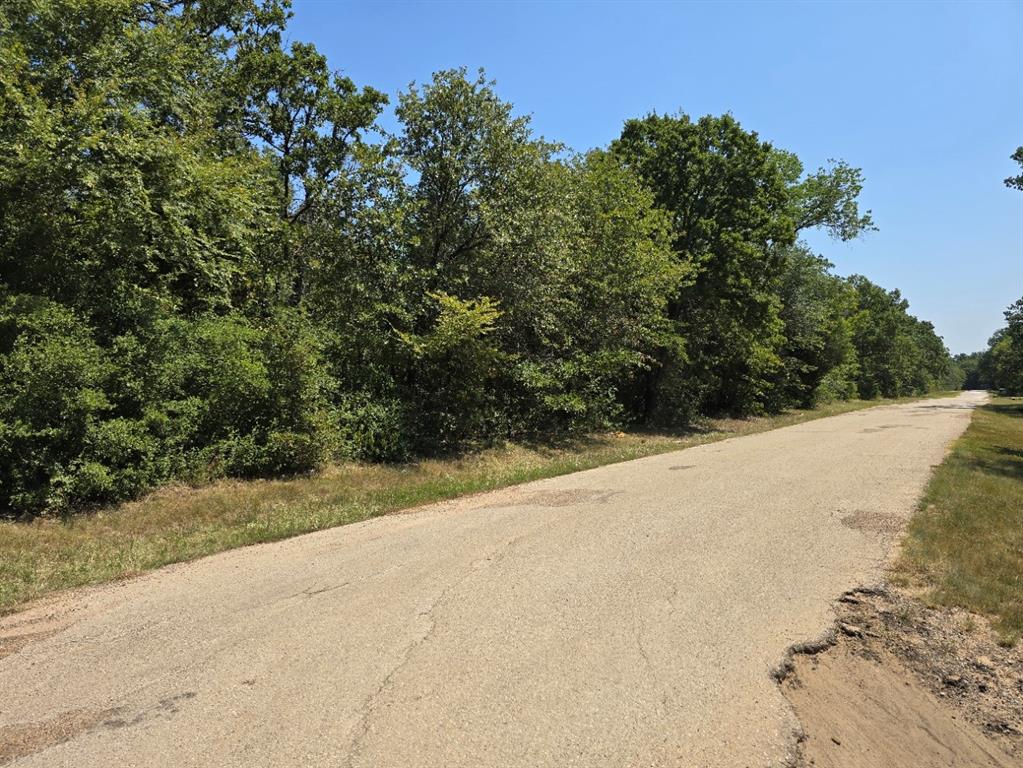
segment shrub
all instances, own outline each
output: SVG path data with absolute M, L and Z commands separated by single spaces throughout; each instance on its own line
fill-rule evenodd
M 311 329 L 298 313 L 279 313 L 259 325 L 240 317 L 203 316 L 192 321 L 153 314 L 130 333 L 116 337 L 104 348 L 86 323 L 68 308 L 43 298 L 15 295 L 0 305 L 0 511 L 17 515 L 64 512 L 131 497 L 173 477 L 204 479 L 221 475 L 279 475 L 312 469 L 338 444 L 339 420 L 326 402 L 327 379 Z
M 465 301 L 444 293 L 430 293 L 437 306 L 436 319 L 428 332 L 422 335 L 404 334 L 400 337 L 406 344 L 412 360 L 412 384 L 409 394 L 415 413 L 415 437 L 417 447 L 427 452 L 445 451 L 492 434 L 491 424 L 497 415 L 493 383 L 506 356 L 488 339 L 502 313 L 495 302 L 487 297 Z
M 202 319 L 191 332 L 189 355 L 190 363 L 179 402 L 198 404 L 195 433 L 190 436 L 190 444 L 206 464 L 203 473 L 245 476 L 277 475 L 313 469 L 336 442 L 337 424 L 325 401 L 326 375 L 310 330 L 298 313 L 281 313 L 258 325 L 236 317 Z
M 92 338 L 90 330 L 72 311 L 46 299 L 15 295 L 0 305 L 0 508 L 8 513 L 33 514 L 49 508 L 66 509 L 77 501 L 102 501 L 109 497 L 115 483 L 102 465 L 87 458 L 95 425 L 111 407 L 103 389 L 111 368 L 106 356 Z
M 347 458 L 359 460 L 401 462 L 409 459 L 413 451 L 407 406 L 399 399 L 379 397 L 350 399 L 347 406 L 340 411 L 340 425 L 342 452 Z

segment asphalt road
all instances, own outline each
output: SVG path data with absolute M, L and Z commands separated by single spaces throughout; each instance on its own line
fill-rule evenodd
M 0 622 L 0 633 L 27 635 L 23 649 L 0 660 L 0 755 L 16 767 L 338 766 L 356 768 L 726 767 L 780 765 L 793 743 L 794 717 L 769 674 L 791 644 L 820 636 L 831 624 L 831 602 L 849 587 L 876 582 L 891 542 L 949 443 L 965 429 L 980 392 L 955 398 L 870 409 L 490 493 L 168 568 L 118 585 L 72 593 Z

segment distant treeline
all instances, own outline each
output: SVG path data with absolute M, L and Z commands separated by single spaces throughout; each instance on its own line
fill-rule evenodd
M 307 470 L 328 459 L 401 460 L 513 439 L 634 425 L 681 426 L 702 414 L 750 415 L 840 398 L 910 395 L 961 383 L 933 325 L 911 316 L 902 297 L 859 276 L 842 279 L 798 238 L 814 228 L 848 241 L 873 227 L 858 205 L 862 173 L 842 161 L 808 172 L 794 154 L 772 146 L 729 116 L 650 115 L 628 121 L 612 145 L 580 155 L 535 134 L 482 74 L 446 70 L 398 95 L 394 135 L 377 126 L 388 97 L 332 71 L 313 45 L 283 42 L 289 8 L 280 0 L 3 0 L 0 20 L 0 514 L 65 512 L 129 497 L 169 479 L 272 475 Z
M 1006 326 L 995 333 L 990 339 L 986 351 L 956 355 L 953 362 L 962 372 L 964 389 L 994 389 L 1013 395 L 1023 394 L 1023 297 L 1005 311 Z

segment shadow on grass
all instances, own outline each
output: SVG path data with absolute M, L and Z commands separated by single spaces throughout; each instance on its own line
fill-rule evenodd
M 986 474 L 999 476 L 1017 480 L 1023 480 L 1023 461 L 1014 454 L 1011 458 L 973 458 L 964 462 L 968 468 Z M 1020 452 L 1012 452 L 1016 455 Z
M 984 409 L 996 414 L 1019 418 L 1023 418 L 1023 398 L 1016 398 L 1020 402 L 1008 403 L 987 404 L 980 407 Z
M 1016 447 L 991 443 L 975 454 L 964 458 L 964 463 L 970 468 L 986 474 L 999 476 L 1017 480 L 1023 480 L 1023 449 Z M 982 405 L 982 409 L 996 416 L 1005 416 L 1013 418 L 1023 418 L 1023 400 L 1012 403 L 997 403 Z

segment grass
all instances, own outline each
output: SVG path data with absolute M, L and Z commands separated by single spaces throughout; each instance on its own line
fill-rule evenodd
M 933 604 L 959 607 L 991 617 L 1001 643 L 1011 646 L 1023 637 L 1023 398 L 997 397 L 976 411 L 969 427 L 934 473 L 919 509 L 910 524 L 895 575 L 905 585 L 922 588 L 924 599 Z
M 461 457 L 399 466 L 354 464 L 332 466 L 310 476 L 282 480 L 224 481 L 198 488 L 166 487 L 137 501 L 65 520 L 42 519 L 31 522 L 0 521 L 0 615 L 12 612 L 26 602 L 54 591 L 109 581 L 241 546 L 276 540 L 349 523 L 435 501 L 619 462 L 892 402 L 888 401 L 848 401 L 763 418 L 707 420 L 685 434 L 619 433 L 592 436 L 556 446 L 511 445 Z

